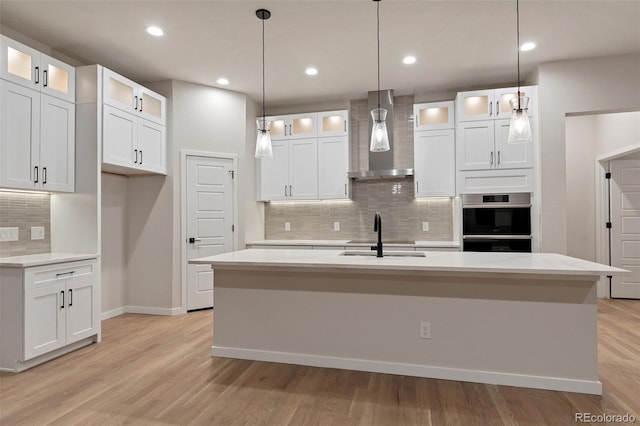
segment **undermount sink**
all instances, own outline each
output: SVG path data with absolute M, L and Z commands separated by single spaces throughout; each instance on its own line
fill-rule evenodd
M 384 257 L 426 257 L 426 252 L 409 251 L 388 251 L 384 253 Z M 348 250 L 341 253 L 340 255 L 345 256 L 376 256 L 376 251 L 352 250 Z

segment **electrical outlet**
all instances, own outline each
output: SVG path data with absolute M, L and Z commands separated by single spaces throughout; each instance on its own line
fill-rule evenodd
M 420 323 L 420 338 L 423 339 L 431 339 L 431 327 L 430 322 L 422 321 Z
M 426 232 L 429 231 L 429 222 L 422 222 L 422 231 Z
M 17 227 L 3 227 L 1 228 L 0 229 L 0 241 L 6 242 L 13 241 L 17 241 L 19 238 L 19 228 Z
M 45 227 L 31 227 L 31 240 L 43 240 L 45 237 Z
M 290 222 L 285 222 L 284 227 L 285 231 L 291 231 L 291 226 Z
M 340 231 L 340 222 L 334 222 L 333 226 L 333 230 L 336 231 Z

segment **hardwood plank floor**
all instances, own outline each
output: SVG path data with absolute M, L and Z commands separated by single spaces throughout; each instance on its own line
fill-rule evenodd
M 632 414 L 640 424 L 640 301 L 602 300 L 599 304 L 599 371 L 605 395 L 598 396 L 341 370 L 209 357 L 212 335 L 212 311 L 203 311 L 175 317 L 150 316 L 127 314 L 103 322 L 103 341 L 19 374 L 0 373 L 0 425 L 80 424 L 209 425 L 287 425 L 325 424 L 349 425 L 572 425 L 576 411 L 596 414 Z

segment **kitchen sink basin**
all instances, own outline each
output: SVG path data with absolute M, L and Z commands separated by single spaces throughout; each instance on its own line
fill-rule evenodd
M 384 251 L 384 257 L 426 257 L 426 252 L 409 251 Z M 342 256 L 376 256 L 376 251 L 352 250 L 348 250 L 341 253 Z

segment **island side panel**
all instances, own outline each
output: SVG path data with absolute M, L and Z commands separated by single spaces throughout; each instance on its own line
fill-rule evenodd
M 596 279 L 592 277 L 547 279 L 503 279 L 498 276 L 477 277 L 403 276 L 316 272 L 307 270 L 287 271 L 248 271 L 240 269 L 215 269 L 216 297 L 213 355 L 384 372 L 420 376 L 592 393 L 601 393 L 597 370 L 597 326 Z M 431 323 L 431 339 L 420 339 L 420 321 Z

